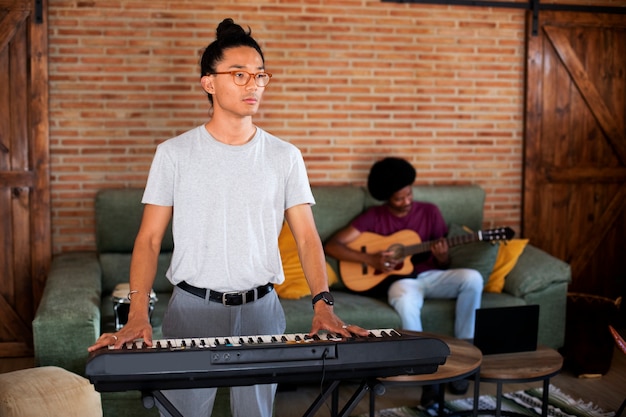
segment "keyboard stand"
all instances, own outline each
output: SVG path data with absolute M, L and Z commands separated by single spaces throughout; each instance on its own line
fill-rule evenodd
M 383 395 L 385 390 L 383 385 L 376 378 L 364 378 L 352 396 L 346 403 L 341 411 L 338 413 L 339 387 L 341 380 L 334 381 L 325 388 L 318 396 L 302 417 L 310 417 L 314 416 L 327 399 L 332 395 L 331 417 L 348 417 L 368 391 L 370 393 L 370 417 L 373 417 L 375 412 L 375 395 Z M 142 392 L 142 401 L 145 408 L 150 409 L 159 403 L 159 411 L 167 417 L 184 417 L 159 389 L 148 392 Z
M 154 407 L 157 402 L 162 406 L 158 407 L 160 412 L 164 414 L 167 417 L 184 417 L 176 408 L 164 395 L 160 390 L 155 390 L 150 392 L 142 392 L 142 400 L 143 404 L 146 409 L 150 409 Z
M 373 417 L 375 412 L 375 395 L 380 395 L 384 394 L 385 390 L 384 386 L 376 378 L 364 378 L 350 399 L 346 403 L 339 413 L 338 408 L 339 387 L 341 380 L 334 381 L 330 384 L 321 392 L 313 403 L 302 417 L 312 417 L 332 394 L 331 417 L 344 417 L 349 416 L 354 409 L 367 392 L 370 392 L 370 417 Z

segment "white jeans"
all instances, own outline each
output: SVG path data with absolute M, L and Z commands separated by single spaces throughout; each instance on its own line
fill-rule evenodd
M 478 271 L 471 269 L 450 269 L 448 270 L 432 270 L 421 273 L 415 278 L 400 279 L 392 284 L 388 291 L 388 302 L 400 315 L 404 330 L 422 331 L 421 311 L 425 298 L 456 299 L 455 327 L 455 338 L 470 339 L 474 338 L 475 316 L 475 310 L 480 307 L 482 291 L 484 284 L 482 276 Z

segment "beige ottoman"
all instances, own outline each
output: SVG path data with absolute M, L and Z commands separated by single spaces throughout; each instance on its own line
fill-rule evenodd
M 103 417 L 100 395 L 88 380 L 59 367 L 38 367 L 0 374 L 0 417 Z

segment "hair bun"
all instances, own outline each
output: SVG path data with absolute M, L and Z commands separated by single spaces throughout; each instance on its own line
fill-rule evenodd
M 216 38 L 218 41 L 224 39 L 249 35 L 250 31 L 247 34 L 242 27 L 234 22 L 232 18 L 226 18 L 219 24 L 216 30 Z

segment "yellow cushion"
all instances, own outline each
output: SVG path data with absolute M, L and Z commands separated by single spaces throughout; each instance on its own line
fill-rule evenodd
M 285 280 L 283 284 L 274 286 L 279 297 L 287 299 L 296 299 L 301 298 L 310 294 L 310 290 L 300 263 L 295 239 L 286 221 L 280 233 L 278 242 L 285 276 Z M 326 264 L 329 281 L 329 286 L 337 282 L 337 275 L 327 262 Z
M 496 260 L 494 266 L 487 283 L 484 288 L 484 292 L 501 293 L 504 287 L 505 282 L 505 278 L 515 266 L 519 257 L 528 243 L 528 239 L 512 239 L 508 241 L 500 243 Z
M 47 366 L 27 369 L 0 374 L 0 416 L 7 417 L 46 417 L 53 416 L 76 417 L 101 417 L 103 414 L 100 395 L 94 388 L 87 379 L 58 367 Z

